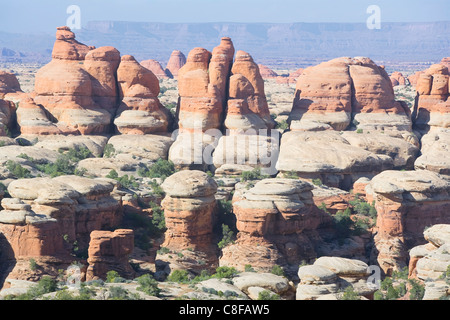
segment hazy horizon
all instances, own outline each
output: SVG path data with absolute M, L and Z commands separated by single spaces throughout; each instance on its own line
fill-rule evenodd
M 329 0 L 305 1 L 293 0 L 284 0 L 276 2 L 267 0 L 130 0 L 96 0 L 95 2 L 87 0 L 46 0 L 34 1 L 17 0 L 2 4 L 0 15 L 0 32 L 35 33 L 54 33 L 56 27 L 65 25 L 70 15 L 66 9 L 71 5 L 77 5 L 80 9 L 81 26 L 85 28 L 88 22 L 101 21 L 132 22 L 177 23 L 326 23 L 365 23 L 370 15 L 366 9 L 371 5 L 378 5 L 381 11 L 381 22 L 389 23 L 428 22 L 449 21 L 450 2 L 446 0 L 430 0 L 425 3 L 421 0 L 401 0 L 397 1 L 379 0 L 347 0 L 343 1 Z

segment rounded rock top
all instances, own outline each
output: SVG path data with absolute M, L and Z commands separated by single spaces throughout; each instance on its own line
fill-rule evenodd
M 217 190 L 217 184 L 214 179 L 213 179 L 205 173 L 201 171 L 195 170 L 184 170 L 176 173 L 166 179 L 162 185 L 163 189 L 168 196 L 175 197 L 185 198 L 202 197 L 211 196 L 215 194 Z

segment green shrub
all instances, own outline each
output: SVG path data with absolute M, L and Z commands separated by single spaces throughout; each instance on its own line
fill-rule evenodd
M 117 278 L 121 278 L 120 277 L 117 271 L 111 270 L 112 271 L 108 271 L 106 275 L 107 276 L 106 278 L 106 282 L 109 283 L 115 283 Z
M 279 276 L 285 276 L 284 270 L 283 270 L 281 266 L 277 265 L 274 265 L 271 271 L 271 273 Z
M 129 293 L 128 290 L 124 289 L 123 287 L 117 286 L 111 286 L 108 291 L 109 293 L 109 300 L 136 300 L 136 298 Z
M 245 268 L 244 271 L 247 272 L 256 272 L 254 268 L 249 264 L 246 264 L 244 268 Z
M 285 130 L 289 129 L 289 123 L 285 120 L 280 120 L 282 121 L 277 121 L 276 123 L 276 127 L 274 128 L 278 129 Z
M 129 189 L 137 189 L 139 188 L 139 184 L 137 181 L 134 177 L 130 175 L 126 175 L 119 177 L 119 176 L 116 170 L 112 169 L 106 176 L 106 178 L 114 179 L 115 180 L 123 187 Z
M 13 295 L 9 295 L 5 297 L 5 300 L 33 300 L 38 298 L 45 294 L 53 292 L 57 290 L 57 281 L 53 279 L 49 276 L 43 276 L 37 283 L 33 285 L 28 289 L 26 293 L 15 296 Z
M 342 294 L 341 296 L 340 294 L 339 300 L 361 300 L 361 299 L 357 292 L 356 293 L 352 285 L 346 287 Z
M 154 178 L 160 178 L 164 180 L 176 172 L 175 167 L 173 162 L 169 160 L 159 159 L 156 162 L 149 167 L 146 166 L 143 168 L 138 169 L 138 174 L 143 177 Z
M 218 279 L 225 278 L 232 278 L 239 272 L 233 267 L 221 266 L 223 267 L 220 267 L 216 268 L 216 271 L 214 275 L 212 276 L 215 278 L 220 278 Z
M 283 173 L 283 178 L 290 179 L 299 179 L 298 173 L 295 171 L 288 171 Z
M 410 300 L 422 300 L 425 292 L 425 287 L 418 281 L 414 279 L 409 279 L 408 281 L 411 287 L 409 291 L 410 295 Z
M 241 177 L 241 181 L 243 181 L 260 180 L 267 178 L 268 178 L 268 176 L 261 173 L 261 169 L 259 168 L 255 168 L 251 171 L 246 171 L 242 172 Z
M 11 160 L 8 160 L 6 163 L 6 167 L 15 178 L 19 179 L 26 178 L 30 178 L 32 177 L 30 171 L 22 166 L 18 163 Z
M 30 266 L 30 270 L 35 271 L 37 269 L 38 265 L 35 260 L 36 259 L 31 258 L 29 261 Z
M 218 247 L 221 249 L 230 244 L 234 243 L 235 238 L 235 234 L 232 230 L 231 231 L 229 226 L 225 224 L 222 224 L 222 238 L 218 244 Z
M 55 177 L 63 175 L 83 175 L 85 172 L 85 170 L 77 170 L 76 167 L 77 163 L 80 161 L 93 156 L 91 152 L 88 148 L 83 147 L 81 148 L 70 149 L 64 152 L 63 150 L 59 150 L 60 154 L 57 159 L 54 163 L 50 163 L 42 164 L 35 163 L 37 169 L 42 172 L 52 177 Z
M 175 270 L 168 276 L 167 280 L 171 282 L 184 283 L 188 283 L 190 280 L 189 272 L 186 270 Z
M 114 155 L 116 150 L 115 149 L 113 145 L 111 144 L 106 144 L 106 145 L 103 151 L 103 157 L 110 158 Z
M 322 180 L 318 178 L 316 179 L 312 179 L 312 183 L 317 186 L 322 186 L 323 184 Z
M 136 280 L 139 285 L 136 289 L 145 293 L 151 296 L 155 296 L 157 297 L 161 294 L 161 289 L 158 288 L 158 284 L 156 280 L 149 274 L 145 274 L 137 278 Z
M 272 292 L 268 290 L 264 290 L 260 292 L 259 292 L 257 300 L 280 300 L 280 296 L 279 295 Z

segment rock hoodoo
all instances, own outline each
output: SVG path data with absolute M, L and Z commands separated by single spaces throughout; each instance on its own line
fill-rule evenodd
M 217 183 L 204 172 L 193 170 L 185 170 L 176 173 L 165 180 L 162 186 L 166 195 L 161 204 L 164 211 L 167 230 L 164 237 L 164 243 L 160 246 L 167 249 L 172 253 L 165 253 L 162 249 L 156 258 L 169 266 L 170 270 L 185 269 L 195 274 L 204 269 L 214 270 L 218 265 L 217 249 L 213 240 L 213 215 L 216 205 L 215 194 L 217 190 Z M 204 263 L 197 263 L 200 259 Z
M 243 188 L 235 192 L 233 199 L 233 211 L 236 216 L 236 226 L 239 231 L 235 243 L 225 247 L 219 264 L 234 267 L 242 271 L 247 263 L 257 270 L 270 271 L 277 264 L 282 266 L 297 265 L 303 260 L 307 261 L 316 257 L 314 247 L 307 235 L 313 233 L 321 221 L 321 213 L 317 209 L 312 200 L 312 185 L 304 181 L 288 179 L 265 179 L 256 183 L 254 187 L 248 190 Z
M 374 177 L 366 188 L 367 196 L 370 203 L 374 199 L 377 212 L 377 222 L 378 232 L 375 236 L 375 256 L 380 267 L 388 274 L 395 270 L 399 270 L 406 265 L 407 258 L 406 254 L 407 250 L 420 243 L 423 239 L 422 234 L 426 227 L 435 224 L 449 223 L 450 219 L 445 208 L 449 205 L 450 197 L 450 182 L 442 176 L 434 172 L 425 170 L 415 171 L 385 171 Z
M 165 69 L 166 73 L 171 77 L 176 79 L 178 77 L 178 73 L 181 67 L 183 67 L 186 62 L 186 58 L 184 54 L 180 51 L 178 50 L 174 50 L 171 55 Z

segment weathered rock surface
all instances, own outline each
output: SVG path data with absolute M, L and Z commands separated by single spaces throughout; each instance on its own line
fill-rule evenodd
M 447 67 L 441 64 L 435 64 L 421 74 L 418 80 L 416 88 L 417 94 L 416 102 L 414 108 L 414 113 L 413 115 L 415 127 L 420 130 L 426 131 L 431 127 L 435 127 L 448 128 L 450 124 L 449 107 L 449 71 Z
M 186 58 L 182 52 L 178 50 L 174 50 L 171 55 L 167 64 L 165 70 L 171 77 L 176 78 L 178 77 L 178 73 L 181 67 L 183 67 L 186 62 Z
M 367 193 L 370 198 L 375 200 L 375 207 L 377 211 L 377 224 L 378 232 L 374 237 L 376 249 L 374 255 L 382 269 L 388 274 L 405 266 L 407 258 L 406 254 L 407 250 L 421 243 L 423 230 L 430 225 L 450 222 L 446 209 L 450 201 L 450 182 L 442 176 L 434 172 L 425 170 L 416 171 L 385 171 L 374 177 L 366 188 Z
M 89 256 L 87 260 L 89 265 L 86 274 L 86 281 L 101 279 L 105 280 L 107 272 L 112 270 L 117 272 L 121 277 L 128 278 L 133 278 L 135 273 L 129 262 L 129 257 L 133 251 L 134 245 L 134 234 L 133 230 L 127 229 L 117 229 L 114 231 L 102 231 L 96 230 L 91 232 L 88 252 Z
M 61 176 L 56 178 L 39 178 L 15 180 L 9 184 L 8 189 L 11 198 L 3 199 L 0 214 L 0 230 L 3 235 L 2 241 L 2 252 L 8 252 L 5 263 L 9 265 L 4 276 L 15 279 L 28 279 L 35 280 L 43 274 L 57 275 L 59 267 L 66 268 L 74 259 L 72 255 L 75 249 L 80 253 L 87 249 L 90 231 L 114 227 L 121 221 L 121 204 L 110 195 L 114 187 L 110 182 L 74 176 Z M 35 270 L 31 270 L 29 264 L 32 257 L 40 267 Z
M 371 177 L 385 170 L 392 168 L 394 163 L 393 159 L 387 155 L 383 154 L 376 154 L 353 145 L 342 135 L 335 131 L 310 132 L 293 131 L 282 134 L 280 152 L 276 167 L 279 172 L 295 172 L 301 177 L 307 179 L 320 179 L 325 184 L 332 187 L 338 187 L 349 190 L 355 181 L 361 177 Z
M 338 300 L 342 294 L 343 290 L 349 286 L 353 287 L 353 290 L 361 297 L 370 298 L 377 289 L 369 285 L 367 279 L 370 275 L 369 266 L 364 262 L 359 260 L 336 257 L 324 256 L 317 259 L 313 265 L 301 266 L 298 271 L 298 275 L 300 282 L 297 287 L 296 300 L 316 300 L 320 299 L 329 300 Z
M 270 79 L 277 78 L 278 76 L 278 74 L 274 71 L 268 67 L 264 65 L 260 64 L 258 64 L 258 67 L 261 75 L 263 79 Z
M 131 55 L 126 55 L 121 58 L 120 66 L 117 71 L 117 79 L 119 86 L 119 94 L 122 101 L 118 109 L 114 123 L 120 133 L 127 134 L 149 134 L 159 132 L 167 132 L 172 123 L 172 117 L 170 113 L 159 101 L 158 97 L 160 89 L 158 78 L 149 70 L 140 65 Z
M 424 300 L 436 300 L 448 297 L 450 294 L 450 286 L 448 283 L 448 276 L 445 275 L 450 265 L 450 256 L 449 252 L 450 246 L 450 224 L 437 224 L 426 229 L 423 234 L 428 243 L 423 245 L 417 246 L 410 250 L 409 277 L 421 280 L 425 285 L 425 291 Z
M 390 79 L 392 83 L 392 86 L 406 85 L 407 83 L 407 81 L 403 74 L 400 72 L 396 72 L 398 71 L 394 72 L 390 75 Z
M 102 90 L 101 84 L 112 83 L 112 70 L 105 73 L 96 69 L 95 64 L 102 63 L 94 59 L 111 58 L 104 49 L 98 49 L 95 53 L 90 55 L 93 76 L 84 68 L 84 60 L 89 51 L 95 48 L 83 45 L 76 41 L 73 33 L 66 26 L 58 29 L 52 56 L 52 61 L 42 68 L 36 73 L 34 102 L 38 105 L 42 105 L 51 115 L 47 115 L 47 120 L 54 122 L 54 118 L 62 126 L 67 127 L 63 130 L 81 134 L 96 134 L 109 132 L 112 115 L 94 101 L 92 97 L 101 98 L 110 90 Z M 108 109 L 113 108 L 108 103 Z M 103 56 L 98 52 L 103 52 Z
M 216 205 L 216 201 L 214 196 L 217 190 L 217 183 L 205 173 L 200 171 L 192 170 L 184 170 L 176 173 L 166 179 L 162 185 L 162 187 L 166 195 L 161 204 L 164 211 L 167 230 L 164 237 L 164 242 L 161 246 L 169 249 L 172 253 L 167 254 L 159 253 L 156 258 L 169 265 L 170 270 L 181 269 L 185 269 L 195 274 L 204 269 L 210 270 L 214 270 L 218 265 L 217 249 L 213 242 L 213 212 Z M 199 259 L 204 262 L 199 264 Z M 177 253 L 182 253 L 182 255 L 177 255 Z
M 361 57 L 355 58 L 339 58 L 305 69 L 298 79 L 293 107 L 289 120 L 292 130 L 322 130 L 326 129 L 345 130 L 353 122 L 358 129 L 374 131 L 411 131 L 410 111 L 406 104 L 396 101 L 390 79 L 385 70 L 377 65 L 370 59 Z
M 152 72 L 158 79 L 168 79 L 170 78 L 159 62 L 153 59 L 149 59 L 140 62 L 141 65 Z
M 254 187 L 248 190 L 244 188 L 235 192 L 233 199 L 233 211 L 236 216 L 236 225 L 238 233 L 236 242 L 223 248 L 219 264 L 234 267 L 239 270 L 244 270 L 245 265 L 250 264 L 255 270 L 270 271 L 276 264 L 287 267 L 288 265 L 297 264 L 302 260 L 308 260 L 315 257 L 314 247 L 307 234 L 313 232 L 322 221 L 323 217 L 312 201 L 312 184 L 299 180 L 275 178 L 277 179 L 265 179 L 256 183 Z
M 19 81 L 17 79 L 16 75 L 12 73 L 1 70 L 0 71 L 0 98 L 3 99 L 7 93 L 13 93 L 22 92 Z
M 117 108 L 118 91 L 116 77 L 117 70 L 120 62 L 120 52 L 113 47 L 107 46 L 92 50 L 87 53 L 84 63 L 84 68 L 89 74 L 91 78 L 92 90 L 92 98 L 95 103 L 113 115 Z
M 415 169 L 424 169 L 436 172 L 441 174 L 450 175 L 450 148 L 449 144 L 450 138 L 450 130 L 443 128 L 437 128 L 430 131 L 421 138 L 421 154 L 414 163 Z

